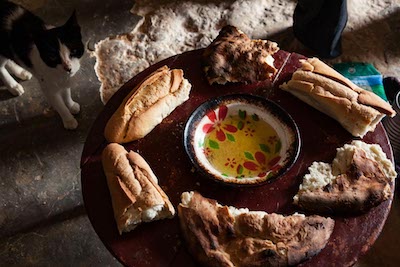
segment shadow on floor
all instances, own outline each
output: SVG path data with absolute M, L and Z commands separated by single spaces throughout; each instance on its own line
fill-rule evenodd
M 0 81 L 0 103 L 6 100 L 8 100 L 13 98 L 16 96 L 14 96 L 10 93 L 9 92 L 2 84 Z
M 40 230 L 59 223 L 64 222 L 62 221 L 82 216 L 87 214 L 83 205 L 79 205 L 69 210 L 66 210 L 60 213 L 46 218 L 36 223 L 29 223 L 16 230 L 7 232 L 7 233 L 0 235 L 0 242 L 2 241 L 1 240 L 9 238 L 15 235 L 19 235 Z

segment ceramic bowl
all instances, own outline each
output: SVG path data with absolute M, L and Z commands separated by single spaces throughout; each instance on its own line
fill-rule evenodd
M 271 181 L 285 173 L 297 159 L 300 148 L 300 138 L 298 129 L 294 121 L 287 112 L 270 100 L 257 96 L 245 94 L 235 94 L 212 99 L 200 105 L 191 115 L 186 124 L 184 132 L 184 143 L 185 149 L 192 163 L 204 174 L 211 179 L 230 185 L 258 185 Z

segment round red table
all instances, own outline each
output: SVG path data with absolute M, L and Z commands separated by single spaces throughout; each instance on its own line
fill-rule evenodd
M 179 204 L 182 192 L 196 190 L 206 197 L 215 199 L 224 205 L 230 205 L 241 208 L 246 207 L 252 210 L 290 214 L 300 210 L 292 204 L 292 198 L 296 193 L 304 175 L 313 161 L 332 162 L 338 148 L 355 139 L 334 120 L 304 103 L 290 94 L 279 89 L 278 85 L 289 79 L 292 73 L 300 66 L 299 59 L 304 58 L 302 55 L 280 51 L 274 55 L 275 63 L 278 71 L 273 80 L 246 85 L 240 83 L 210 86 L 205 78 L 201 65 L 202 50 L 195 50 L 166 59 L 150 67 L 127 82 L 109 101 L 94 123 L 85 143 L 81 160 L 81 178 L 83 198 L 88 216 L 96 232 L 109 251 L 122 263 L 127 266 L 183 266 L 188 267 L 197 265 L 187 250 L 180 233 L 178 217 L 142 224 L 132 231 L 119 236 L 114 219 L 111 200 L 101 162 L 101 152 L 107 144 L 103 134 L 106 123 L 126 95 L 141 81 L 152 72 L 163 65 L 183 69 L 184 75 L 192 85 L 190 99 L 173 111 L 166 119 L 144 138 L 124 145 L 127 150 L 133 150 L 141 154 L 149 164 L 158 178 L 160 186 L 164 189 L 175 207 Z M 299 157 L 291 169 L 281 177 L 268 184 L 256 187 L 237 188 L 225 186 L 209 180 L 194 170 L 184 150 L 183 143 L 183 130 L 187 119 L 197 106 L 211 98 L 232 93 L 247 93 L 265 97 L 277 103 L 291 115 L 297 124 L 300 132 L 301 144 Z M 383 227 L 391 206 L 392 198 L 362 215 L 350 217 L 335 217 L 335 228 L 326 246 L 319 254 L 299 266 L 349 266 L 355 263 L 359 257 L 367 251 L 377 238 Z M 384 128 L 380 122 L 375 131 L 367 134 L 362 140 L 366 142 L 379 144 L 389 159 L 393 160 L 392 151 Z M 394 183 L 391 189 L 394 193 Z

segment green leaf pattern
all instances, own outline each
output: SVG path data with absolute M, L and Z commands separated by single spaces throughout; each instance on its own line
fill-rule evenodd
M 235 137 L 231 134 L 226 134 L 228 140 L 232 142 L 235 142 Z
M 239 165 L 237 171 L 238 174 L 241 175 L 243 173 L 244 169 L 242 165 Z
M 275 145 L 275 153 L 277 153 L 281 150 L 282 146 L 282 144 L 280 140 L 279 139 Z
M 254 159 L 253 155 L 249 152 L 245 151 L 247 152 L 244 152 L 246 158 L 250 160 L 254 160 Z
M 252 117 L 253 120 L 255 121 L 259 121 L 259 116 L 257 114 L 253 114 Z
M 259 145 L 261 150 L 266 153 L 270 154 L 271 152 L 269 147 L 265 144 L 261 144 Z
M 246 115 L 247 115 L 245 110 L 239 110 L 238 114 L 240 118 L 244 120 L 245 118 L 246 120 Z
M 238 130 L 242 130 L 244 128 L 244 124 L 243 121 L 239 121 L 237 126 Z
M 219 145 L 218 142 L 215 141 L 210 139 L 209 142 L 209 146 L 214 149 L 219 149 Z

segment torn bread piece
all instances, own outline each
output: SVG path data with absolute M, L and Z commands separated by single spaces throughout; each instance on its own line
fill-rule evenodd
M 279 50 L 277 43 L 266 40 L 252 40 L 245 34 L 233 26 L 228 25 L 222 28 L 219 34 L 216 38 L 205 50 L 203 54 L 203 61 L 206 77 L 210 84 L 216 83 L 223 84 L 227 82 L 242 82 L 251 83 L 270 79 L 278 71 L 274 66 L 274 58 L 271 56 Z
M 191 253 L 202 266 L 290 266 L 295 265 L 319 253 L 326 246 L 334 227 L 334 219 L 317 216 L 305 216 L 301 214 L 296 214 L 285 216 L 273 213 L 269 214 L 262 211 L 251 211 L 247 209 L 224 206 L 220 205 L 217 201 L 203 197 L 198 192 L 183 192 L 178 208 L 178 213 L 182 232 Z
M 107 123 L 105 129 L 104 134 L 108 142 L 125 143 L 142 138 L 150 132 L 177 107 L 186 101 L 189 97 L 191 85 L 183 76 L 183 71 L 180 69 L 170 69 L 165 65 L 151 74 L 131 91 L 125 98 Z
M 100 98 L 103 104 L 106 104 L 116 91 L 125 83 L 137 74 L 149 67 L 151 65 L 139 49 L 140 44 L 135 35 L 130 33 L 119 35 L 111 36 L 104 39 L 95 44 L 95 49 L 90 55 L 96 58 L 94 68 L 96 75 L 101 84 L 99 91 L 100 93 Z M 141 19 L 133 31 L 143 23 L 144 19 Z
M 305 175 L 297 193 L 294 198 L 294 203 L 308 211 L 323 213 L 331 213 L 356 214 L 365 212 L 378 205 L 392 196 L 391 184 L 397 176 L 392 163 L 386 156 L 379 145 L 375 144 L 367 144 L 359 140 L 355 140 L 350 144 L 346 144 L 342 147 L 337 149 L 337 153 L 335 158 L 331 164 L 320 162 L 314 162 L 309 168 L 309 173 Z
M 324 63 L 316 58 L 311 58 L 301 61 L 302 67 L 294 72 L 291 80 L 281 85 L 280 88 L 293 94 L 301 100 L 338 121 L 342 126 L 354 136 L 363 137 L 367 132 L 375 130 L 376 126 L 381 120 L 386 115 L 393 117 L 396 113 L 389 104 L 373 93 L 359 87 Z
M 158 180 L 148 164 L 139 154 L 132 151 L 127 152 L 123 146 L 115 143 L 110 143 L 104 150 L 102 154 L 102 162 L 104 171 L 106 175 L 116 222 L 120 234 L 130 231 L 137 227 L 141 223 L 167 218 L 171 218 L 175 215 L 175 210 L 168 197 L 158 184 Z

